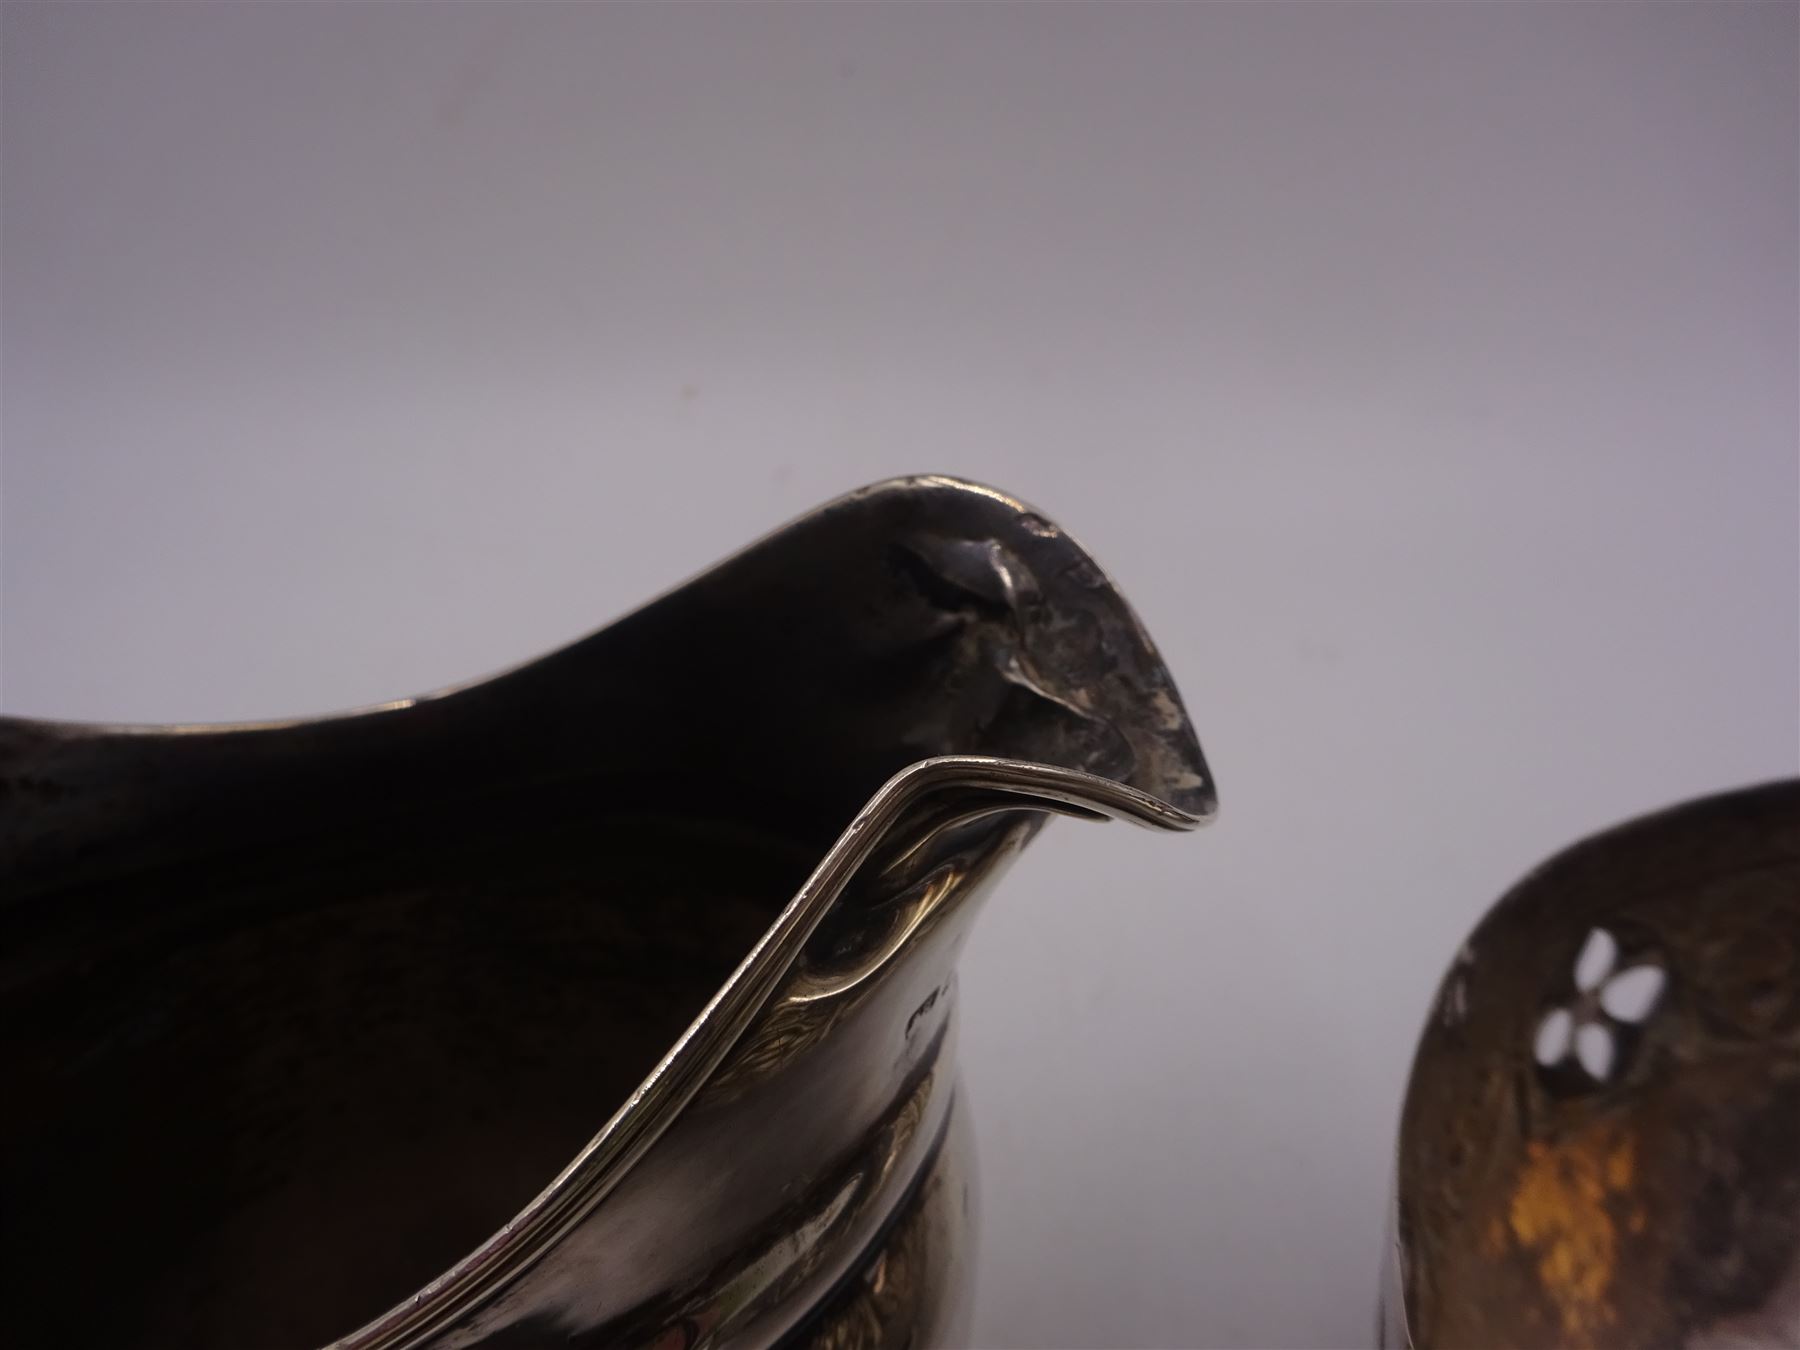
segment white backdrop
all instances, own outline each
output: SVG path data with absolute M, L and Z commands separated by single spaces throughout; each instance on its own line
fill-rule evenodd
M 832 494 L 900 471 L 955 471 L 1021 494 L 1085 540 L 1133 599 L 1179 678 L 1222 786 L 1220 823 L 1189 840 L 1058 824 L 992 903 L 963 966 L 965 1060 L 984 1154 L 976 1335 L 982 1346 L 1348 1346 L 1368 1338 L 1390 1143 L 1413 1039 L 1439 971 L 1481 909 L 1547 851 L 1627 814 L 1800 765 L 1796 14 L 1794 5 L 489 6 L 6 4 L 0 94 L 0 704 L 18 715 L 207 720 L 311 713 L 455 683 L 563 643 Z

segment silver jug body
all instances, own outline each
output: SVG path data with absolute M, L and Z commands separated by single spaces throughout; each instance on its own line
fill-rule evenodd
M 1062 530 L 1007 495 L 951 478 L 882 483 L 826 505 L 571 647 L 476 684 L 338 717 L 234 727 L 124 727 L 0 721 L 0 1040 L 16 1103 L 0 1122 L 0 1269 L 21 1345 L 291 1347 L 888 1346 L 954 1343 L 967 1296 L 966 1246 L 974 1203 L 968 1110 L 955 1065 L 956 957 L 987 893 L 1052 814 L 1188 830 L 1214 811 L 1211 777 L 1162 658 L 1110 581 Z

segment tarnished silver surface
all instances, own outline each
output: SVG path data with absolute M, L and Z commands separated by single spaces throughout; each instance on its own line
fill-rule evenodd
M 1800 1347 L 1800 781 L 1784 781 L 1696 801 L 1592 837 L 1542 866 L 1500 901 L 1471 936 L 1444 980 L 1417 1054 L 1400 1130 L 1395 1221 L 1378 1324 L 1382 1345 L 1430 1347 Z
M 0 721 L 0 1037 L 13 1106 L 0 1116 L 0 1275 L 19 1344 L 303 1347 L 920 1345 L 954 1339 L 968 1205 L 967 1113 L 954 1090 L 954 959 L 983 894 L 1051 813 L 1189 829 L 1213 811 L 1211 778 L 1162 661 L 1109 581 L 1059 529 L 1003 494 L 948 478 L 882 483 L 827 506 L 575 646 L 478 685 L 337 718 L 241 727 L 129 728 Z

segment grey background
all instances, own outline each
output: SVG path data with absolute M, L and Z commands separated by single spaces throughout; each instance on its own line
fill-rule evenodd
M 215 720 L 317 712 L 460 682 L 573 638 L 829 495 L 899 471 L 957 471 L 1017 492 L 1075 531 L 1120 580 L 1176 670 L 1223 786 L 1222 820 L 1197 840 L 1057 825 L 985 914 L 963 970 L 964 1053 L 984 1155 L 975 1339 L 984 1346 L 1348 1346 L 1368 1338 L 1391 1137 L 1414 1037 L 1439 972 L 1478 913 L 1529 864 L 1582 832 L 1683 796 L 1788 772 L 1800 762 L 1796 13 L 1794 5 L 489 6 L 6 4 L 0 34 L 0 589 L 5 711 L 74 718 Z

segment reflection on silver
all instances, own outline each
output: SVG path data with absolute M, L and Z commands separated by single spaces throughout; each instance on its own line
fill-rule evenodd
M 13 1106 L 0 1121 L 0 1269 L 22 1344 L 301 1347 L 918 1345 L 954 1334 L 970 1194 L 967 1118 L 954 1090 L 955 957 L 985 891 L 1051 814 L 1187 830 L 1213 813 L 1212 782 L 1167 670 L 1112 585 L 1061 530 L 1000 493 L 942 477 L 879 484 L 824 507 L 583 642 L 488 681 L 335 719 L 236 727 L 126 728 L 0 720 L 0 1026 Z

